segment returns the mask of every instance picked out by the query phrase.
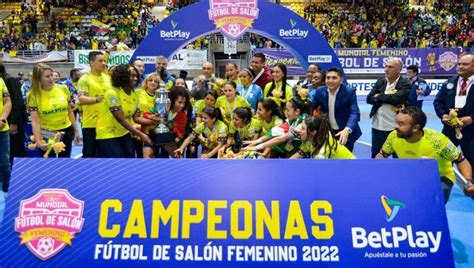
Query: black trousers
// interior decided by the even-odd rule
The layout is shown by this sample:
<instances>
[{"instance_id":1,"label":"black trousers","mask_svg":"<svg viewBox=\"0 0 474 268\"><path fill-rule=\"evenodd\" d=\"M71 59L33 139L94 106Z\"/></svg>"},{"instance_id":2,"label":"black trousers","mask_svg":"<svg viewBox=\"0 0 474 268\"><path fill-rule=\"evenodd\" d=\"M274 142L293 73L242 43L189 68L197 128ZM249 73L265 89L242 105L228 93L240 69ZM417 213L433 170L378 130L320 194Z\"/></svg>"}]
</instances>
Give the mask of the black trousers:
<instances>
[{"instance_id":1,"label":"black trousers","mask_svg":"<svg viewBox=\"0 0 474 268\"><path fill-rule=\"evenodd\" d=\"M13 159L16 157L26 157L25 140L25 134L24 130L23 125L18 125L18 132L15 134L10 134L10 161L12 166L13 164Z\"/></svg>"},{"instance_id":2,"label":"black trousers","mask_svg":"<svg viewBox=\"0 0 474 268\"><path fill-rule=\"evenodd\" d=\"M455 132L453 128L451 127L444 126L442 132L445 135L449 138L454 145L462 147L461 148L461 150L466 159L468 160L472 167L474 167L474 135L470 133L465 133L463 130L463 138L459 141L455 136Z\"/></svg>"},{"instance_id":3,"label":"black trousers","mask_svg":"<svg viewBox=\"0 0 474 268\"><path fill-rule=\"evenodd\" d=\"M392 131L383 131L372 128L372 140L371 157L374 158L379 153L383 146L388 136L391 132Z\"/></svg>"},{"instance_id":4,"label":"black trousers","mask_svg":"<svg viewBox=\"0 0 474 268\"><path fill-rule=\"evenodd\" d=\"M99 147L101 152L101 156L105 158L135 158L134 144L130 134L128 134L121 137L108 139L98 140L97 141Z\"/></svg>"},{"instance_id":5,"label":"black trousers","mask_svg":"<svg viewBox=\"0 0 474 268\"><path fill-rule=\"evenodd\" d=\"M96 138L96 128L84 128L82 129L83 141L83 147L82 154L83 154L82 158L94 158L99 156L99 152L97 143Z\"/></svg>"}]
</instances>

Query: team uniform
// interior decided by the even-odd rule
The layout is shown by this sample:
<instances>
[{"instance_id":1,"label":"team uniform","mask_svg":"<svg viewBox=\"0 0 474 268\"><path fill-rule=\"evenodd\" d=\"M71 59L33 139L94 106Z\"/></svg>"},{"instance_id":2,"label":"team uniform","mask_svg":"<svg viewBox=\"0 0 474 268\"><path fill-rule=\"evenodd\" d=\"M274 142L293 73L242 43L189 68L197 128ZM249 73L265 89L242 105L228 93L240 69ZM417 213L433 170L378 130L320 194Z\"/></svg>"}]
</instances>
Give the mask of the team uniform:
<instances>
[{"instance_id":1,"label":"team uniform","mask_svg":"<svg viewBox=\"0 0 474 268\"><path fill-rule=\"evenodd\" d=\"M270 122L268 122L262 119L257 119L261 122L260 123L262 129L262 133L266 133L273 128L279 126L284 123L283 119L277 116L273 116Z\"/></svg>"},{"instance_id":2,"label":"team uniform","mask_svg":"<svg viewBox=\"0 0 474 268\"><path fill-rule=\"evenodd\" d=\"M281 135L291 134L291 137L286 143L277 145L271 147L273 151L277 152L280 157L292 155L298 151L302 142L301 141L299 133L298 135L298 130L301 126L306 117L306 114L300 116L295 120L287 120L282 124L273 128L265 134L270 137L283 136Z\"/></svg>"},{"instance_id":3,"label":"team uniform","mask_svg":"<svg viewBox=\"0 0 474 268\"><path fill-rule=\"evenodd\" d=\"M235 100L231 103L227 100L225 96L221 96L217 98L216 102L215 107L220 108L221 108L223 118L226 123L230 123L231 120L232 122L233 111L238 108L243 108L250 107L250 105L246 99L241 96L235 96Z\"/></svg>"},{"instance_id":4,"label":"team uniform","mask_svg":"<svg viewBox=\"0 0 474 268\"><path fill-rule=\"evenodd\" d=\"M128 130L117 121L113 114L115 112L122 111L125 118L132 125L134 124L133 117L135 114L140 113L138 96L133 90L129 96L121 89L111 88L105 92L104 104L98 117L96 130L97 132L97 139L101 152L104 157L119 158L134 158L134 147L132 138Z\"/></svg>"},{"instance_id":5,"label":"team uniform","mask_svg":"<svg viewBox=\"0 0 474 268\"><path fill-rule=\"evenodd\" d=\"M0 181L2 184L2 191L7 192L9 184L11 172L10 159L10 145L9 136L10 138L9 130L9 126L7 121L4 126L0 130L0 146L1 144L0 151ZM9 98L10 96L6 84L0 76L0 115L2 115L4 107L3 103L5 98Z\"/></svg>"},{"instance_id":6,"label":"team uniform","mask_svg":"<svg viewBox=\"0 0 474 268\"><path fill-rule=\"evenodd\" d=\"M259 86L255 84L251 84L247 87L241 84L237 84L237 90L242 97L246 99L254 110L256 111L258 102L262 100L263 99L263 95L262 90Z\"/></svg>"},{"instance_id":7,"label":"team uniform","mask_svg":"<svg viewBox=\"0 0 474 268\"><path fill-rule=\"evenodd\" d=\"M66 145L65 151L62 152L57 156L62 157L70 157L74 135L74 130L68 114L68 109L70 105L72 97L67 87L63 85L54 84L51 90L47 91L45 90L40 90L39 94L35 94L31 90L28 94L27 99L27 109L29 113L34 111L38 112L43 139L47 141L49 138L53 138L57 132L63 132L62 142ZM51 152L50 156L54 157L55 156L54 152Z\"/></svg>"},{"instance_id":8,"label":"team uniform","mask_svg":"<svg viewBox=\"0 0 474 268\"><path fill-rule=\"evenodd\" d=\"M242 143L242 141L248 140L252 140L256 137L254 136L260 134L262 129L260 122L258 119L252 118L250 122L241 128L236 127L232 120L231 124L230 122L229 129L229 136L233 135L234 137L234 143L236 147L241 147Z\"/></svg>"},{"instance_id":9,"label":"team uniform","mask_svg":"<svg viewBox=\"0 0 474 268\"><path fill-rule=\"evenodd\" d=\"M298 152L302 156L306 158L323 159L356 159L352 152L349 151L345 146L341 144L330 135L328 140L329 144L325 144L317 153L311 141L303 141ZM336 149L330 153L329 147L334 145L334 143L338 143Z\"/></svg>"},{"instance_id":10,"label":"team uniform","mask_svg":"<svg viewBox=\"0 0 474 268\"><path fill-rule=\"evenodd\" d=\"M93 157L97 156L96 131L99 111L102 110L103 103L96 103L88 105L82 105L82 130L84 146L83 147L83 158ZM99 76L94 75L91 73L86 73L78 80L78 86L79 96L97 97L104 95L107 90L111 87L110 75L103 73Z\"/></svg>"},{"instance_id":11,"label":"team uniform","mask_svg":"<svg viewBox=\"0 0 474 268\"><path fill-rule=\"evenodd\" d=\"M216 120L214 126L212 130L208 128L203 123L197 124L199 125L195 128L191 134L194 138L198 138L202 134L205 140L200 142L203 147L203 151L210 151L216 147L220 142L224 142L227 140L228 132L228 128L226 124L220 120Z\"/></svg>"},{"instance_id":12,"label":"team uniform","mask_svg":"<svg viewBox=\"0 0 474 268\"><path fill-rule=\"evenodd\" d=\"M272 82L271 82L267 84L266 85L264 89L264 98L271 97L279 106L283 106L285 103L293 98L293 90L287 83L285 90L285 98L283 98L284 94L283 93L282 86L282 82L275 82L275 87L272 94L270 90L271 86L272 86ZM281 91L282 93L280 97L274 97L273 93L276 92L277 91Z\"/></svg>"},{"instance_id":13,"label":"team uniform","mask_svg":"<svg viewBox=\"0 0 474 268\"><path fill-rule=\"evenodd\" d=\"M458 162L463 161L464 157L459 149L445 136L441 133L434 130L425 128L422 138L417 143L408 143L405 139L397 137L397 132L392 130L382 148L382 154L385 156L395 153L400 158L422 158L437 159L438 167L442 182L443 189L445 196L445 200L447 203L451 189L451 188L455 181L455 177L452 162Z\"/></svg>"}]
</instances>

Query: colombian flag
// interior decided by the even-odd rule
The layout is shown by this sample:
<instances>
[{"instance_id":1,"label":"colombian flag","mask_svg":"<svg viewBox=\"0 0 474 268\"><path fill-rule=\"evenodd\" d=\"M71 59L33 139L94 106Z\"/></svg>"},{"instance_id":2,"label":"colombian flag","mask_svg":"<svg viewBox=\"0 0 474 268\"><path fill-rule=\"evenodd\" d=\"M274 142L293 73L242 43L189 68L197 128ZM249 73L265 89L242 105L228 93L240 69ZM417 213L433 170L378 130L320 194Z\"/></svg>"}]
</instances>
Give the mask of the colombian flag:
<instances>
[{"instance_id":1,"label":"colombian flag","mask_svg":"<svg viewBox=\"0 0 474 268\"><path fill-rule=\"evenodd\" d=\"M95 19L92 19L91 24L91 30L95 32L108 32L109 30L109 26Z\"/></svg>"}]
</instances>

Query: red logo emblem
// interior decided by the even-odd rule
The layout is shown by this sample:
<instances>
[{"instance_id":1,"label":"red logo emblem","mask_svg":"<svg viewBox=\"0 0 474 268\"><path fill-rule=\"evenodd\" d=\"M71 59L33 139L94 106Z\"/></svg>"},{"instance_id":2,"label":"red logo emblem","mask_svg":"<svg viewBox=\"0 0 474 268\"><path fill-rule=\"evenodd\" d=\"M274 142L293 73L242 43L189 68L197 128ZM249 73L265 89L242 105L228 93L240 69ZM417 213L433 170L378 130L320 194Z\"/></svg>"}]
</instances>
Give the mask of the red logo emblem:
<instances>
[{"instance_id":1,"label":"red logo emblem","mask_svg":"<svg viewBox=\"0 0 474 268\"><path fill-rule=\"evenodd\" d=\"M19 216L15 218L15 231L20 232L21 245L25 244L34 255L43 260L46 260L54 256L58 253L67 245L71 246L74 235L82 230L84 221L83 214L84 202L75 198L65 189L42 189L34 196L28 199L21 201L19 212Z\"/></svg>"},{"instance_id":2,"label":"red logo emblem","mask_svg":"<svg viewBox=\"0 0 474 268\"><path fill-rule=\"evenodd\" d=\"M253 21L258 18L259 9L257 7L258 0L210 0L209 19L215 21L216 28L220 29L222 33L232 39L237 39L244 34L247 29L252 27Z\"/></svg>"}]
</instances>

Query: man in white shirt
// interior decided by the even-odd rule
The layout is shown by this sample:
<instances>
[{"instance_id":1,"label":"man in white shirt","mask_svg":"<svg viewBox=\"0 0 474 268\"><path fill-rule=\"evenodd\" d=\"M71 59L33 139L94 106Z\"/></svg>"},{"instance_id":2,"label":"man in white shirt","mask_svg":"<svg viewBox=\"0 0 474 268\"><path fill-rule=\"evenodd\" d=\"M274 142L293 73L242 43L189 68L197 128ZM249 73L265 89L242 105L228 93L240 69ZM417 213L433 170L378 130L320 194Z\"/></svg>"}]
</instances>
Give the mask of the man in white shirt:
<instances>
[{"instance_id":1,"label":"man in white shirt","mask_svg":"<svg viewBox=\"0 0 474 268\"><path fill-rule=\"evenodd\" d=\"M406 78L400 76L403 65L401 59L397 58L390 58L387 62L385 68L385 77L378 79L371 91L367 97L367 103L373 105L370 113L370 117L373 118L372 125L372 153L371 157L374 158L381 149L387 137L391 131L395 129L395 118L399 108L403 107L407 104L409 91L410 91L411 85L410 81Z\"/></svg>"}]
</instances>

